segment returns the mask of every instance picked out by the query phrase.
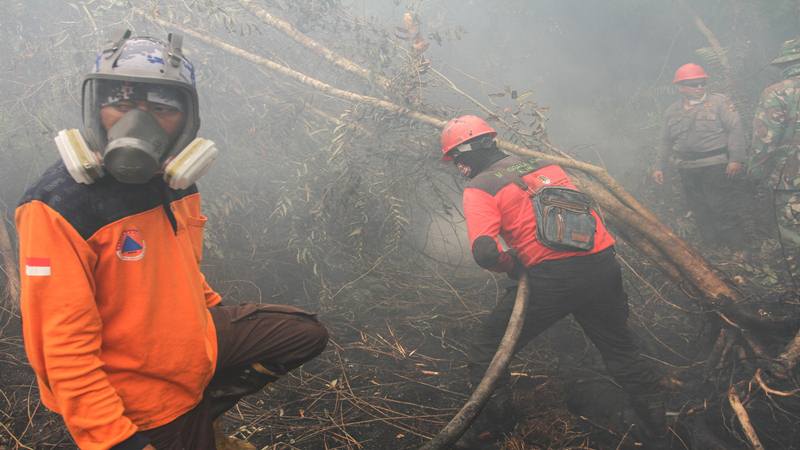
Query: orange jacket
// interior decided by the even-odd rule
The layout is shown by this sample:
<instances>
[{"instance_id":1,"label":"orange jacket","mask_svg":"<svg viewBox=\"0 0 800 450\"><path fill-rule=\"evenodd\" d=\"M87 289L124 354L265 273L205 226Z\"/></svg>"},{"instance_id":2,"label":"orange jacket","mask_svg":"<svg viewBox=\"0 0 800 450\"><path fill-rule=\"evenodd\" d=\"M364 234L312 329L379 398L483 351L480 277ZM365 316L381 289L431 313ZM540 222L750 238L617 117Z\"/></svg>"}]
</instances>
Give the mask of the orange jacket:
<instances>
[{"instance_id":1,"label":"orange jacket","mask_svg":"<svg viewBox=\"0 0 800 450\"><path fill-rule=\"evenodd\" d=\"M168 423L198 404L215 368L217 352L216 332L207 308L220 302L220 296L209 287L199 268L203 243L203 228L206 218L200 213L200 198L195 187L182 191L169 190L159 178L143 185L125 185L107 177L89 186L73 182L62 163L50 168L36 185L27 192L15 214L20 243L21 306L26 353L36 374L43 404L61 415L79 447L90 450L109 448L133 435L138 429L149 429Z\"/></svg>"}]
</instances>

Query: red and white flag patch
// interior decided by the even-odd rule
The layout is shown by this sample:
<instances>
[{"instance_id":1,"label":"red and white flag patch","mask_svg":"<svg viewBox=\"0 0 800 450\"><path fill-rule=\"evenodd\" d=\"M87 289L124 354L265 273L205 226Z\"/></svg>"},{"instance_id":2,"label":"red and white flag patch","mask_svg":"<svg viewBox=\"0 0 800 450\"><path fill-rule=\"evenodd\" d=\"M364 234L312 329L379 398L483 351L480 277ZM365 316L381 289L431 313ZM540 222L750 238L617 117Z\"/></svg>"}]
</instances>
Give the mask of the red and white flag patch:
<instances>
[{"instance_id":1,"label":"red and white flag patch","mask_svg":"<svg viewBox=\"0 0 800 450\"><path fill-rule=\"evenodd\" d=\"M28 276L51 276L51 265L50 258L30 257L25 259L25 274Z\"/></svg>"}]
</instances>

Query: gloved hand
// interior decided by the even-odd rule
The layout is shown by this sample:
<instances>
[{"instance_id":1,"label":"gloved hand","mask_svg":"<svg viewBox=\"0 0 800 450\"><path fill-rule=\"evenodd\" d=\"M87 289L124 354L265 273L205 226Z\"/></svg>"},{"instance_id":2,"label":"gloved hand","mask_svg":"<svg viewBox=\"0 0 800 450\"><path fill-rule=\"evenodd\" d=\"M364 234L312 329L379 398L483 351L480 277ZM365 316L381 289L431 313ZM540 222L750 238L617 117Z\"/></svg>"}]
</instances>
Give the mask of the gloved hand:
<instances>
[{"instance_id":1,"label":"gloved hand","mask_svg":"<svg viewBox=\"0 0 800 450\"><path fill-rule=\"evenodd\" d=\"M513 280L518 281L522 274L527 269L524 265L519 259L516 251L512 249L505 252L507 254L512 258L513 264L511 271L507 272L508 277Z\"/></svg>"}]
</instances>

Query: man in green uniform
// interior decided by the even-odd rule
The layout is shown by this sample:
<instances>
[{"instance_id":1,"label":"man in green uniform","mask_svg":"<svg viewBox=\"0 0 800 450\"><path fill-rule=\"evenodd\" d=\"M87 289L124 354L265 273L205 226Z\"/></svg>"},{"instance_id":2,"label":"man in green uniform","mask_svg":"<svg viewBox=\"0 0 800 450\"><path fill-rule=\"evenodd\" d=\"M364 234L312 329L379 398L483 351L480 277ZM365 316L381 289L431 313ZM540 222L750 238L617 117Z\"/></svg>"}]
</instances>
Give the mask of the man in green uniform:
<instances>
[{"instance_id":1,"label":"man in green uniform","mask_svg":"<svg viewBox=\"0 0 800 450\"><path fill-rule=\"evenodd\" d=\"M797 265L800 258L800 154L798 150L800 146L800 98L800 37L784 42L780 55L770 63L782 71L784 80L767 87L762 93L755 115L753 127L753 160L751 164L751 171L755 177L765 181L768 188L772 191L780 238L789 267L790 275L794 278L797 273Z\"/></svg>"},{"instance_id":2,"label":"man in green uniform","mask_svg":"<svg viewBox=\"0 0 800 450\"><path fill-rule=\"evenodd\" d=\"M745 210L744 200L749 195L742 178L747 146L740 118L732 101L722 94L708 93L706 87L708 77L703 68L695 64L685 64L676 71L673 83L677 85L681 98L666 110L658 167L651 176L658 185L664 182L664 172L671 164L678 169L689 208L692 212L701 236L706 243L740 249L747 243L752 231L751 221Z\"/></svg>"}]
</instances>

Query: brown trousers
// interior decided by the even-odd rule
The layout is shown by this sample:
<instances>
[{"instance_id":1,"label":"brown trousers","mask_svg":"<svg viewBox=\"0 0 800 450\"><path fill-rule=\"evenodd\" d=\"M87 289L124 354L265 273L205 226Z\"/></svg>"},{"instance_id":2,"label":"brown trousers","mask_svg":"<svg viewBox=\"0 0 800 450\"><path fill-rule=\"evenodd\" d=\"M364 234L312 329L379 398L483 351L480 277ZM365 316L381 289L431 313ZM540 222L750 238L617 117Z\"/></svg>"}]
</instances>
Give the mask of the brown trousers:
<instances>
[{"instance_id":1,"label":"brown trousers","mask_svg":"<svg viewBox=\"0 0 800 450\"><path fill-rule=\"evenodd\" d=\"M220 406L211 391L225 390L226 385L235 385L242 373L249 370L252 363L259 363L277 375L282 375L319 355L327 344L328 334L325 328L316 320L315 315L287 305L243 304L239 305L211 307L210 311L217 331L218 357L215 374L200 403L193 409L168 424L143 432L157 450L215 450L214 435L212 423ZM232 405L225 403L222 408Z\"/></svg>"}]
</instances>

